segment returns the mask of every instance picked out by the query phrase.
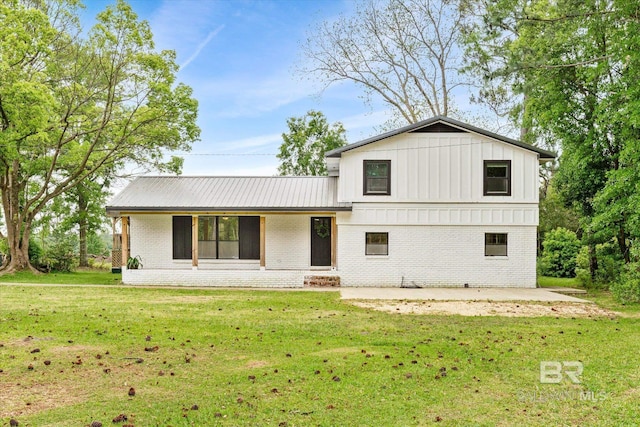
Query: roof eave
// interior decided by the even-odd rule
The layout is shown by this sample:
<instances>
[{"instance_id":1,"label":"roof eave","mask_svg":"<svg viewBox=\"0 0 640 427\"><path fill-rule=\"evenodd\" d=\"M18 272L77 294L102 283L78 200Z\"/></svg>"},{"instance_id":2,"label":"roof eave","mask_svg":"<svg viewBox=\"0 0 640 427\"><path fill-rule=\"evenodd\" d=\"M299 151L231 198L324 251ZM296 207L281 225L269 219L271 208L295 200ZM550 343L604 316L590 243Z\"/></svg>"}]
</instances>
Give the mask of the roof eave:
<instances>
[{"instance_id":1,"label":"roof eave","mask_svg":"<svg viewBox=\"0 0 640 427\"><path fill-rule=\"evenodd\" d=\"M106 211L108 216L119 216L122 212L131 213L151 213L192 212L196 213L203 212L224 212L247 213L262 212L267 213L272 212L276 213L291 212L329 212L352 211L351 203L340 206L297 207L187 207L183 206L173 207L152 207L118 206L107 206Z\"/></svg>"}]
</instances>

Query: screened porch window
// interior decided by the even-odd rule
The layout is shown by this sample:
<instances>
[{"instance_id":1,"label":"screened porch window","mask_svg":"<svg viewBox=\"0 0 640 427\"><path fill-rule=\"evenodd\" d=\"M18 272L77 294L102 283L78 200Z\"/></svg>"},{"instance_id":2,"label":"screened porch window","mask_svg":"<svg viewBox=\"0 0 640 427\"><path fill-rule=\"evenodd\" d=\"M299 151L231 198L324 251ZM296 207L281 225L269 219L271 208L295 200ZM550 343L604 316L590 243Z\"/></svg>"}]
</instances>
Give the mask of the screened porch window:
<instances>
[{"instance_id":1,"label":"screened porch window","mask_svg":"<svg viewBox=\"0 0 640 427\"><path fill-rule=\"evenodd\" d=\"M221 259L239 259L239 240L238 217L218 217L218 251L219 249L218 258Z\"/></svg>"},{"instance_id":2,"label":"screened porch window","mask_svg":"<svg viewBox=\"0 0 640 427\"><path fill-rule=\"evenodd\" d=\"M198 259L260 259L260 217L256 216L198 216ZM191 230L192 216L173 216L173 259L191 259Z\"/></svg>"},{"instance_id":3,"label":"screened porch window","mask_svg":"<svg viewBox=\"0 0 640 427\"><path fill-rule=\"evenodd\" d=\"M216 218L215 216L202 216L198 218L198 257L201 259L217 259L217 244L216 240L217 235Z\"/></svg>"}]
</instances>

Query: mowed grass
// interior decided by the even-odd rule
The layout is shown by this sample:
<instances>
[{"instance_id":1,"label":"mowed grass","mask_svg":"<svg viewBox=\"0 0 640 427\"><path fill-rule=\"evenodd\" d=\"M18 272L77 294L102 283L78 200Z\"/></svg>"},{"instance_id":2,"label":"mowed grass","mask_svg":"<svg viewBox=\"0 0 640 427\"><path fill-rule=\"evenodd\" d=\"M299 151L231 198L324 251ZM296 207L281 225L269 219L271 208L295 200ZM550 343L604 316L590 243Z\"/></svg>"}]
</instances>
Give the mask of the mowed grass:
<instances>
[{"instance_id":1,"label":"mowed grass","mask_svg":"<svg viewBox=\"0 0 640 427\"><path fill-rule=\"evenodd\" d=\"M517 318L403 315L370 311L349 305L333 292L304 292L143 289L115 287L53 287L12 285L0 287L0 425L16 418L20 426L85 426L96 420L107 426L121 413L134 426L303 426L520 425L636 425L640 416L640 319L626 315L614 318ZM565 375L561 384L540 383L540 361L582 361L584 368L580 384L573 384Z\"/></svg>"},{"instance_id":2,"label":"mowed grass","mask_svg":"<svg viewBox=\"0 0 640 427\"><path fill-rule=\"evenodd\" d=\"M109 270L97 269L88 269L86 270L79 270L71 272L56 272L36 274L29 271L24 271L11 274L6 274L0 275L0 283L17 283L46 284L85 285L89 284L110 285L117 285L121 284L122 276L120 273L113 273Z\"/></svg>"},{"instance_id":3,"label":"mowed grass","mask_svg":"<svg viewBox=\"0 0 640 427\"><path fill-rule=\"evenodd\" d=\"M538 276L537 281L539 287L565 287L582 288L581 283L575 278L560 278L545 276Z\"/></svg>"}]
</instances>

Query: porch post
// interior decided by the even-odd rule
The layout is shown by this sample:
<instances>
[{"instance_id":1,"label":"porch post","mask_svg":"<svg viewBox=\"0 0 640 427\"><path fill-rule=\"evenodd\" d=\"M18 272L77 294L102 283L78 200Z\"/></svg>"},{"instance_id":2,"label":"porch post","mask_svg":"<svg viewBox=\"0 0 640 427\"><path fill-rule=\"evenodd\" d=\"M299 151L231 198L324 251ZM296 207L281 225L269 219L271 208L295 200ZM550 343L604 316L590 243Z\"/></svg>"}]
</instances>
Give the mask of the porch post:
<instances>
[{"instance_id":1,"label":"porch post","mask_svg":"<svg viewBox=\"0 0 640 427\"><path fill-rule=\"evenodd\" d=\"M266 234L266 219L264 216L260 216L260 270L264 270L266 266L266 249L265 251L266 246L265 242Z\"/></svg>"},{"instance_id":2,"label":"porch post","mask_svg":"<svg viewBox=\"0 0 640 427\"><path fill-rule=\"evenodd\" d=\"M121 217L122 225L122 268L126 268L129 255L129 218L125 216Z\"/></svg>"},{"instance_id":3,"label":"porch post","mask_svg":"<svg viewBox=\"0 0 640 427\"><path fill-rule=\"evenodd\" d=\"M198 264L198 216L193 214L192 219L192 268L197 270Z\"/></svg>"},{"instance_id":4,"label":"porch post","mask_svg":"<svg viewBox=\"0 0 640 427\"><path fill-rule=\"evenodd\" d=\"M331 269L334 270L336 269L336 258L337 236L337 232L336 217L332 215L331 220L331 231L330 235L331 241Z\"/></svg>"}]
</instances>

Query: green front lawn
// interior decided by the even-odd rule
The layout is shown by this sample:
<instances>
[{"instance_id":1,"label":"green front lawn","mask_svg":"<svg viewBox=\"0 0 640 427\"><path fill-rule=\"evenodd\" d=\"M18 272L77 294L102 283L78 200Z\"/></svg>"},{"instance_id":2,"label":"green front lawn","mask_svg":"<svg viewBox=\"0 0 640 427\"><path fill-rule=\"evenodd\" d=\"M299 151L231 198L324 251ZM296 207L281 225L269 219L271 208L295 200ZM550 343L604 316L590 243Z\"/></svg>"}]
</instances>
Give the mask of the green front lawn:
<instances>
[{"instance_id":1,"label":"green front lawn","mask_svg":"<svg viewBox=\"0 0 640 427\"><path fill-rule=\"evenodd\" d=\"M26 271L20 272L13 274L8 274L0 275L0 283L20 283L43 284L76 284L85 285L89 284L108 285L121 284L121 273L115 274L108 270L92 269L90 270L82 270L66 273L57 272L36 274Z\"/></svg>"},{"instance_id":2,"label":"green front lawn","mask_svg":"<svg viewBox=\"0 0 640 427\"><path fill-rule=\"evenodd\" d=\"M575 278L560 278L544 276L538 276L537 281L539 287L564 287L583 288L579 281Z\"/></svg>"},{"instance_id":3,"label":"green front lawn","mask_svg":"<svg viewBox=\"0 0 640 427\"><path fill-rule=\"evenodd\" d=\"M114 287L78 287L0 286L0 424L7 425L10 418L18 420L21 426L82 426L97 420L107 426L122 413L135 426L228 425L272 426L441 425L633 425L640 418L640 369L636 360L640 350L640 319L633 317L603 318L530 318L431 316L389 314L352 307L333 292L304 292L143 289ZM565 374L560 384L541 384L539 363L543 361L580 361L584 367L580 384L572 384Z\"/></svg>"}]
</instances>

